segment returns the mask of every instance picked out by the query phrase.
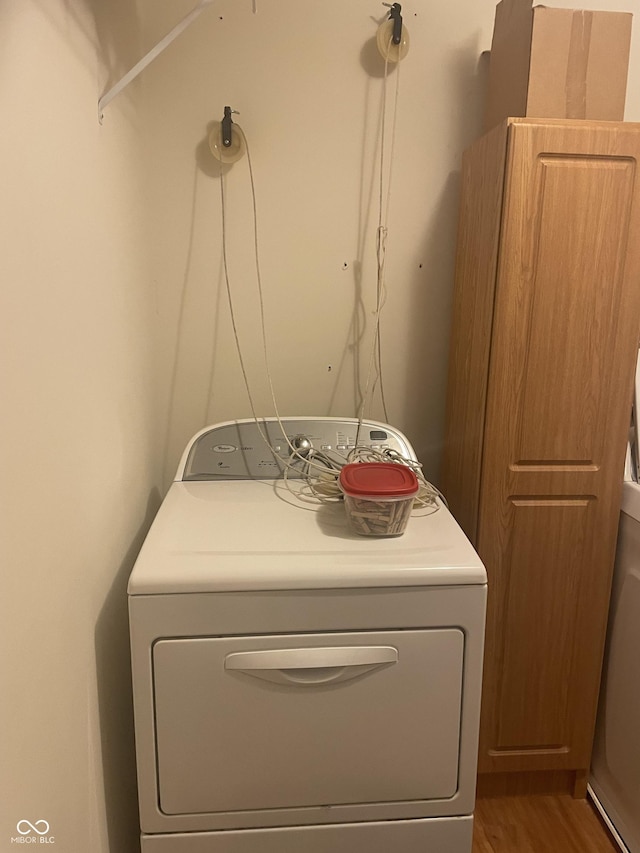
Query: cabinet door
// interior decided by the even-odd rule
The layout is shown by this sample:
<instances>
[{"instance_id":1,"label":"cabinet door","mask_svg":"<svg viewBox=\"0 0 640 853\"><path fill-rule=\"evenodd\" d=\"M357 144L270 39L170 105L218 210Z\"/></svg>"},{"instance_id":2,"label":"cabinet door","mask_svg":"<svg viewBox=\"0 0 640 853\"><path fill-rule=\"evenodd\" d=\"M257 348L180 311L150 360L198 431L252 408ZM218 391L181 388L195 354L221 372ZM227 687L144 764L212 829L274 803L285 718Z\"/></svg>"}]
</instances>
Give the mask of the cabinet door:
<instances>
[{"instance_id":1,"label":"cabinet door","mask_svg":"<svg viewBox=\"0 0 640 853\"><path fill-rule=\"evenodd\" d=\"M588 768L607 615L640 314L640 216L638 187L639 125L521 121L510 126L486 413L477 546L490 574L480 771Z\"/></svg>"}]
</instances>

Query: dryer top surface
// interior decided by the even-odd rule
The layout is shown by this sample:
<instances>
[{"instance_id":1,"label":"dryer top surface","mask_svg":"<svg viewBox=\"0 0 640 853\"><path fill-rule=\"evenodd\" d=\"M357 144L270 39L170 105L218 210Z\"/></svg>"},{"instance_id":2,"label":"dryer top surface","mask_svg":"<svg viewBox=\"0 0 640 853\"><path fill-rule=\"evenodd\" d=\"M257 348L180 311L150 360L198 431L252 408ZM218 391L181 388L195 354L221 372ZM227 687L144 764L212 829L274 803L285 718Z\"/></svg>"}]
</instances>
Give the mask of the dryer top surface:
<instances>
[{"instance_id":1,"label":"dryer top surface","mask_svg":"<svg viewBox=\"0 0 640 853\"><path fill-rule=\"evenodd\" d=\"M414 513L403 536L392 538L358 536L350 531L342 503L318 506L299 502L280 480L173 482L147 537L131 574L128 591L132 595L230 591L471 585L486 584L486 573L482 562L446 507L428 515Z\"/></svg>"}]
</instances>

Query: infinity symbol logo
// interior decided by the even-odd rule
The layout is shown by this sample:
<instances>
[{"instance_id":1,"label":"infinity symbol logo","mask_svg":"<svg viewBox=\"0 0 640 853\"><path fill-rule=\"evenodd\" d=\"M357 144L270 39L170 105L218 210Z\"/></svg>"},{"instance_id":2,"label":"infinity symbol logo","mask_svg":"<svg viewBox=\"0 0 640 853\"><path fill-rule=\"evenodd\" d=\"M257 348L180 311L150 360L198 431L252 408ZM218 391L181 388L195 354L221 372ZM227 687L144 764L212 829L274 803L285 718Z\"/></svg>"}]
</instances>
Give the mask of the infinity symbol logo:
<instances>
[{"instance_id":1,"label":"infinity symbol logo","mask_svg":"<svg viewBox=\"0 0 640 853\"><path fill-rule=\"evenodd\" d=\"M49 824L46 820L42 820L35 821L35 825L26 820L19 821L16 827L17 831L22 835L25 835L31 832L35 832L39 835L46 835L49 831ZM45 827L42 829L37 827ZM25 829L21 827L28 827Z\"/></svg>"}]
</instances>

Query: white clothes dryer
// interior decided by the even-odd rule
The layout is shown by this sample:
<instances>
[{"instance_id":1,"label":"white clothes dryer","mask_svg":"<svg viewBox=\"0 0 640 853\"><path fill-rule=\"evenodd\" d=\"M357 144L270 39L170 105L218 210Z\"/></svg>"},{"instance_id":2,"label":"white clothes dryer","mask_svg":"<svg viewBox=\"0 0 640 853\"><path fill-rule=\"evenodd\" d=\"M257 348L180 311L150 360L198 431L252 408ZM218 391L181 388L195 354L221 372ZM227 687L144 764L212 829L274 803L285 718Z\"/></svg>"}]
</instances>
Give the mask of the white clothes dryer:
<instances>
[{"instance_id":1,"label":"white clothes dryer","mask_svg":"<svg viewBox=\"0 0 640 853\"><path fill-rule=\"evenodd\" d=\"M471 853L487 575L480 560L444 504L434 514L412 516L404 535L394 538L363 537L350 532L342 504L314 506L294 497L281 480L282 462L290 448L278 421L261 421L274 451L265 444L254 421L234 421L204 429L191 440L130 576L129 598L142 853L424 853ZM286 418L280 422L290 442L343 453L357 442L390 449L416 459L408 440L390 425L349 419Z\"/></svg>"}]
</instances>

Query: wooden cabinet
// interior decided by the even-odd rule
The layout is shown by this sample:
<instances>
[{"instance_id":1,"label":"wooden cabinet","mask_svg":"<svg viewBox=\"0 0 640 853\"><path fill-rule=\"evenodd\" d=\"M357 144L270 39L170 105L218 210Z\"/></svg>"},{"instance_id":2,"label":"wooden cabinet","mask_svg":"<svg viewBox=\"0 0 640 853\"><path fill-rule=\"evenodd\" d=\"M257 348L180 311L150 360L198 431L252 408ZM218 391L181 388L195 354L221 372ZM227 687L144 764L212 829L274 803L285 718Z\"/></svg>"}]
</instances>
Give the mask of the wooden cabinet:
<instances>
[{"instance_id":1,"label":"wooden cabinet","mask_svg":"<svg viewBox=\"0 0 640 853\"><path fill-rule=\"evenodd\" d=\"M640 321L640 124L512 119L477 141L464 155L447 410L446 441L440 485L454 513L488 568L489 590L479 772L571 771L580 785L589 767L613 562Z\"/></svg>"}]
</instances>

